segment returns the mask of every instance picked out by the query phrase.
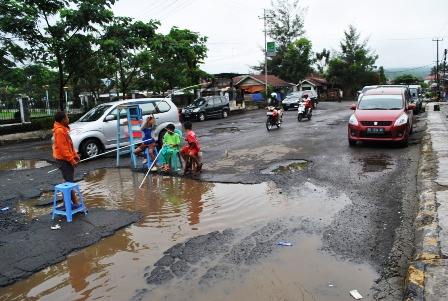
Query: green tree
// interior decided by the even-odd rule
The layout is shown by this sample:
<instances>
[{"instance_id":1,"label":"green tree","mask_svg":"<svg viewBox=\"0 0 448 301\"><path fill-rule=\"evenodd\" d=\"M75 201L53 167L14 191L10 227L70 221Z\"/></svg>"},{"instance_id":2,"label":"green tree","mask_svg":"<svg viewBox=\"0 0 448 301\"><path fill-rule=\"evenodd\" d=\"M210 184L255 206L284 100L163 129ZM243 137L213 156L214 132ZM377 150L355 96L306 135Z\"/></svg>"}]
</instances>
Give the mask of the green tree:
<instances>
[{"instance_id":1,"label":"green tree","mask_svg":"<svg viewBox=\"0 0 448 301\"><path fill-rule=\"evenodd\" d=\"M139 21L135 21L131 18L123 17L116 17L111 24L105 26L103 35L100 42L100 49L101 53L108 65L109 71L114 71L110 76L116 75L116 84L120 86L120 94L126 99L128 91L136 79L141 74L143 66L150 65L151 54L150 48L156 39L156 30L160 22L152 20L146 23Z\"/></svg>"},{"instance_id":2,"label":"green tree","mask_svg":"<svg viewBox=\"0 0 448 301\"><path fill-rule=\"evenodd\" d=\"M280 50L287 49L291 43L295 41L305 33L304 26L304 18L308 9L299 6L299 0L295 0L291 2L288 0L273 0L271 3L272 9L267 10L267 33L276 43L276 48Z\"/></svg>"},{"instance_id":3,"label":"green tree","mask_svg":"<svg viewBox=\"0 0 448 301\"><path fill-rule=\"evenodd\" d=\"M87 46L90 50L96 44L94 35L98 27L109 22L114 15L110 9L115 0L72 0L26 0L22 1L10 0L1 0L0 5L0 34L5 37L2 48L7 50L10 55L21 61L29 60L38 64L41 63L57 70L58 74L58 86L60 109L63 109L64 92L63 88L69 81L77 67L89 61L84 57L77 57Z\"/></svg>"},{"instance_id":4,"label":"green tree","mask_svg":"<svg viewBox=\"0 0 448 301\"><path fill-rule=\"evenodd\" d=\"M312 71L311 67L312 63L311 42L301 36L305 33L304 26L304 18L308 8L299 7L299 0L295 0L291 2L288 0L277 0L271 2L272 9L267 10L267 34L276 42L276 53L274 57L268 59L267 64L267 73L275 75L287 81L298 82L304 78ZM264 74L264 62L251 68Z\"/></svg>"},{"instance_id":5,"label":"green tree","mask_svg":"<svg viewBox=\"0 0 448 301\"><path fill-rule=\"evenodd\" d=\"M383 66L380 66L379 69L379 83L383 85L383 84L387 84L387 77L385 76L385 72Z\"/></svg>"},{"instance_id":6,"label":"green tree","mask_svg":"<svg viewBox=\"0 0 448 301\"><path fill-rule=\"evenodd\" d=\"M310 41L304 38L302 38L297 41L291 44L288 49L282 63L284 67L276 73L282 78L287 81L297 83L304 79L306 76L312 72L312 45Z\"/></svg>"},{"instance_id":7,"label":"green tree","mask_svg":"<svg viewBox=\"0 0 448 301\"><path fill-rule=\"evenodd\" d=\"M176 87L184 87L198 84L203 79L211 79L212 76L201 70L199 66L207 55L207 49L206 45L207 37L201 37L198 33L185 29L180 29L174 26L167 35L158 35L152 45L152 52L150 62L150 69L145 72L146 77L152 80L155 89L161 90L172 89Z\"/></svg>"},{"instance_id":8,"label":"green tree","mask_svg":"<svg viewBox=\"0 0 448 301\"><path fill-rule=\"evenodd\" d=\"M430 75L436 75L437 73L437 69L439 73L444 71L444 66L443 62L440 62L438 66L438 69L437 66L434 66L431 68Z\"/></svg>"},{"instance_id":9,"label":"green tree","mask_svg":"<svg viewBox=\"0 0 448 301\"><path fill-rule=\"evenodd\" d=\"M326 77L330 82L341 84L346 92L348 92L352 95L361 87L367 84L376 84L371 82L373 78L378 77L373 74L374 65L378 56L374 54L372 50L367 46L368 38L362 42L359 41L360 35L352 25L350 25L347 31L344 32L344 38L340 43L341 51L335 53L334 57L330 60L329 67Z\"/></svg>"},{"instance_id":10,"label":"green tree","mask_svg":"<svg viewBox=\"0 0 448 301\"><path fill-rule=\"evenodd\" d=\"M325 48L320 52L315 53L315 57L314 62L316 66L318 72L322 75L325 73L328 68L330 57L331 54L329 50L326 50Z\"/></svg>"},{"instance_id":11,"label":"green tree","mask_svg":"<svg viewBox=\"0 0 448 301\"><path fill-rule=\"evenodd\" d=\"M12 68L5 72L2 72L2 79L0 82L0 86L2 90L2 95L1 100L16 104L16 100L17 94L25 94L29 96L31 105L36 108L45 108L45 91L42 86L49 83L57 83L57 73L41 65L26 65L28 66ZM50 95L56 95L57 91L55 88L49 91Z\"/></svg>"},{"instance_id":12,"label":"green tree","mask_svg":"<svg viewBox=\"0 0 448 301\"><path fill-rule=\"evenodd\" d=\"M417 84L419 81L419 79L414 76L410 74L403 74L403 75L396 77L393 81L394 84L403 84L407 85L412 84Z\"/></svg>"}]
</instances>

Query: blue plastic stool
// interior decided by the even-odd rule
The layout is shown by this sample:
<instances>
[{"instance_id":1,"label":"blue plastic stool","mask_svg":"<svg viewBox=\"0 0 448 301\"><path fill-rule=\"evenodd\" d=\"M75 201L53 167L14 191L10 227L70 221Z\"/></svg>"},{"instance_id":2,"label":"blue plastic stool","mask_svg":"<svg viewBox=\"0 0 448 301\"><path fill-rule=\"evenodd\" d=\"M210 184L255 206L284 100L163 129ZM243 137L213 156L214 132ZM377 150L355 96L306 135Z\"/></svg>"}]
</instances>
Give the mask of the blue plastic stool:
<instances>
[{"instance_id":1,"label":"blue plastic stool","mask_svg":"<svg viewBox=\"0 0 448 301\"><path fill-rule=\"evenodd\" d=\"M171 155L171 159L169 165L169 166L173 168L173 170L177 172L179 170L178 165L178 160L182 169L183 167L183 165L181 157L180 152L179 150L175 150Z\"/></svg>"},{"instance_id":2,"label":"blue plastic stool","mask_svg":"<svg viewBox=\"0 0 448 301\"><path fill-rule=\"evenodd\" d=\"M147 148L146 147L145 152L147 159L147 163L143 164L143 168L146 164L148 169L150 168L153 162L152 163L151 158L149 152L149 148ZM154 147L154 154L157 158L158 153L157 147ZM159 163L159 158L156 159L156 163ZM154 166L156 166L155 164Z\"/></svg>"},{"instance_id":3,"label":"blue plastic stool","mask_svg":"<svg viewBox=\"0 0 448 301\"><path fill-rule=\"evenodd\" d=\"M59 184L55 186L53 208L52 219L54 219L55 214L64 215L67 217L67 221L70 222L72 221L72 215L83 210L85 214L87 214L87 210L84 203L78 184L70 182L64 182L66 183ZM81 204L77 205L72 203L71 196L71 192L73 189L77 191L79 199ZM56 208L57 196L58 191L61 191L63 194L64 205L57 207Z\"/></svg>"}]
</instances>

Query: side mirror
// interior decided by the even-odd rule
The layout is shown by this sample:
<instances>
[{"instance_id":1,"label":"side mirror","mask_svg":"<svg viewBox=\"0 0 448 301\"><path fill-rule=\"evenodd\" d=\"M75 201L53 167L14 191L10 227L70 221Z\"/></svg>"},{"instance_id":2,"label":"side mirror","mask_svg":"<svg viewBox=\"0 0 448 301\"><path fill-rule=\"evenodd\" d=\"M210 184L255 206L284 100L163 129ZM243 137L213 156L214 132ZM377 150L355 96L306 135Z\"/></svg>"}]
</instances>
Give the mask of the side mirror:
<instances>
[{"instance_id":1,"label":"side mirror","mask_svg":"<svg viewBox=\"0 0 448 301\"><path fill-rule=\"evenodd\" d=\"M414 103L410 103L408 107L408 110L412 110L416 108L416 104Z\"/></svg>"},{"instance_id":2,"label":"side mirror","mask_svg":"<svg viewBox=\"0 0 448 301\"><path fill-rule=\"evenodd\" d=\"M356 110L357 105L355 104L351 104L350 109L351 110Z\"/></svg>"},{"instance_id":3,"label":"side mirror","mask_svg":"<svg viewBox=\"0 0 448 301\"><path fill-rule=\"evenodd\" d=\"M112 115L108 115L106 116L104 121L107 121L105 122L115 120L115 117Z\"/></svg>"}]
</instances>

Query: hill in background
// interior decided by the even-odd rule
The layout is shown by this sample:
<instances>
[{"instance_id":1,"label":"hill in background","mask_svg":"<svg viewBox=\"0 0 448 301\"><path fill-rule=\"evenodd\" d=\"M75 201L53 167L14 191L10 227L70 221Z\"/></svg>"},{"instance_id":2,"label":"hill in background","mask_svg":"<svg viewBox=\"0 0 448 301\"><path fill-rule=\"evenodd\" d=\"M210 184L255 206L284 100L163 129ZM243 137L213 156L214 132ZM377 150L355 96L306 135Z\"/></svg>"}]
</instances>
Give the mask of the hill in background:
<instances>
[{"instance_id":1,"label":"hill in background","mask_svg":"<svg viewBox=\"0 0 448 301\"><path fill-rule=\"evenodd\" d=\"M392 80L399 76L406 74L410 74L413 76L423 80L424 78L430 74L432 66L425 66L421 67L417 67L399 68L384 68L386 77L390 80Z\"/></svg>"}]
</instances>

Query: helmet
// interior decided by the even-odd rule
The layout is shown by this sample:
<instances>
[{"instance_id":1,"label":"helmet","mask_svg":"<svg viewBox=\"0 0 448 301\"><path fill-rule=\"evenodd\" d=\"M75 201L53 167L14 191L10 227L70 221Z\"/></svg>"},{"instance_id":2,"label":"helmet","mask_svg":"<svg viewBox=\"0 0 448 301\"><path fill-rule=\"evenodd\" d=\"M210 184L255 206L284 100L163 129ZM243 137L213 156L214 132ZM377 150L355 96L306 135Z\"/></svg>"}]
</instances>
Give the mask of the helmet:
<instances>
[{"instance_id":1,"label":"helmet","mask_svg":"<svg viewBox=\"0 0 448 301\"><path fill-rule=\"evenodd\" d=\"M271 97L277 97L277 94L274 92L272 92L271 95Z\"/></svg>"}]
</instances>

